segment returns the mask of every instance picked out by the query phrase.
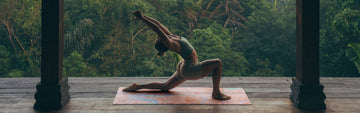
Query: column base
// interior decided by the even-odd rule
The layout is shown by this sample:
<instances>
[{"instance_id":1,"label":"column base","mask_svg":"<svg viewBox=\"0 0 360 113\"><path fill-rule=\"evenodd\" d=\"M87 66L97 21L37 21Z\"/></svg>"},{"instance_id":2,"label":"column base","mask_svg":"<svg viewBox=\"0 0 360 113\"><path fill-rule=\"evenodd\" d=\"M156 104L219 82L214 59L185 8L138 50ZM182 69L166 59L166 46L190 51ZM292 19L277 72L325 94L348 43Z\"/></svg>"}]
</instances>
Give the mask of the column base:
<instances>
[{"instance_id":1,"label":"column base","mask_svg":"<svg viewBox=\"0 0 360 113\"><path fill-rule=\"evenodd\" d=\"M53 85L51 84L41 84L41 82L36 85L37 92L35 94L35 99L36 101L34 107L35 110L41 110L39 111L46 110L57 110L62 108L69 102L70 98L70 96L69 91L70 87L68 83L68 78L63 78L61 82L58 84Z\"/></svg>"},{"instance_id":2,"label":"column base","mask_svg":"<svg viewBox=\"0 0 360 113\"><path fill-rule=\"evenodd\" d=\"M324 101L326 98L326 97L323 91L324 87L322 84L316 85L309 85L311 86L304 85L294 78L292 78L291 91L290 98L292 102L293 102L295 106L301 109L316 110L321 110L326 109L326 105L325 105Z\"/></svg>"}]
</instances>

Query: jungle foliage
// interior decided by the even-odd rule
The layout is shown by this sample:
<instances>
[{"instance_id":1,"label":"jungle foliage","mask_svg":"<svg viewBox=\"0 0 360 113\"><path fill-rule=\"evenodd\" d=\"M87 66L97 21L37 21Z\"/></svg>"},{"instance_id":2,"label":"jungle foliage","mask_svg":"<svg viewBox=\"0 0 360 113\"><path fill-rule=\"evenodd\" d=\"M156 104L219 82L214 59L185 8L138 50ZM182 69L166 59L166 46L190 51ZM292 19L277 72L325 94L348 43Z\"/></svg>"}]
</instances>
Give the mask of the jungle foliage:
<instances>
[{"instance_id":1,"label":"jungle foliage","mask_svg":"<svg viewBox=\"0 0 360 113\"><path fill-rule=\"evenodd\" d=\"M177 63L181 58L173 52L167 52L163 57L157 57L154 45L157 35L141 21L134 20L131 11L140 10L146 15L157 19L174 34L186 37L196 50L200 61L208 59L219 58L224 62L223 76L295 76L296 40L296 5L295 0L65 0L65 45L64 76L88 77L103 76L101 77L119 76L123 77L134 76L152 77L169 76L175 71ZM41 0L2 0L0 4L0 77L40 77L41 31ZM359 76L360 70L359 62L360 24L360 0L321 0L320 19L320 76Z\"/></svg>"}]
</instances>

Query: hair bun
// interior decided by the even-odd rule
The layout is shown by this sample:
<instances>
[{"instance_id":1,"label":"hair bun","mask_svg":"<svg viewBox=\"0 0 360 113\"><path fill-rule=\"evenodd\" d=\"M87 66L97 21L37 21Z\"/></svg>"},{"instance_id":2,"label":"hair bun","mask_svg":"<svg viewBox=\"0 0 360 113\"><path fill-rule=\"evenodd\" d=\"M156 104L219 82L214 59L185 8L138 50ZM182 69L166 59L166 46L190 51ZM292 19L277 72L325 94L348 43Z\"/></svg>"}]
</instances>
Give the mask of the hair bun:
<instances>
[{"instance_id":1,"label":"hair bun","mask_svg":"<svg viewBox=\"0 0 360 113\"><path fill-rule=\"evenodd\" d=\"M160 39L157 39L155 43L155 47L157 51L158 49L158 54L156 55L160 56L163 56L165 52L169 50L162 42Z\"/></svg>"}]
</instances>

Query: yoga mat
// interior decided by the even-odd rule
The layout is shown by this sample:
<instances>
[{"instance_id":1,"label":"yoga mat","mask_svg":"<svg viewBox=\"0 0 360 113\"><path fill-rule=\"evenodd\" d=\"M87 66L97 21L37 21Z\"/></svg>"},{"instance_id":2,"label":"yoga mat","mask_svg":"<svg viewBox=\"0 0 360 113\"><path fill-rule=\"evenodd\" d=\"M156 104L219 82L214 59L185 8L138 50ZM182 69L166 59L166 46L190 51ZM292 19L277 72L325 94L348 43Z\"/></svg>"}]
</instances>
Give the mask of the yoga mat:
<instances>
[{"instance_id":1,"label":"yoga mat","mask_svg":"<svg viewBox=\"0 0 360 113\"><path fill-rule=\"evenodd\" d=\"M232 97L231 98L230 100L218 100L212 99L211 94L212 96L212 88L200 87L177 87L166 92L163 92L159 90L142 89L135 92L124 92L121 90L125 87L119 87L119 88L113 102L113 104L242 104L246 105L251 103L246 94L243 88L221 88L223 93Z\"/></svg>"}]
</instances>

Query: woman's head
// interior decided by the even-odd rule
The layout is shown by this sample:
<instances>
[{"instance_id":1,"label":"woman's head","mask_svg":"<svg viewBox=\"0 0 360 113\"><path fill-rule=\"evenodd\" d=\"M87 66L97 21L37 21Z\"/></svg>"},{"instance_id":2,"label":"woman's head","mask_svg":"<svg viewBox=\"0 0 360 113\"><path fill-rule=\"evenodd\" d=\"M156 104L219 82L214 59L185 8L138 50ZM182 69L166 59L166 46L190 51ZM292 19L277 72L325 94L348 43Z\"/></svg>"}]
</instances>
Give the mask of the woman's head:
<instances>
[{"instance_id":1,"label":"woman's head","mask_svg":"<svg viewBox=\"0 0 360 113\"><path fill-rule=\"evenodd\" d=\"M160 39L157 39L155 43L155 47L158 51L158 55L157 53L158 56L163 56L165 52L169 50L163 43Z\"/></svg>"}]
</instances>

